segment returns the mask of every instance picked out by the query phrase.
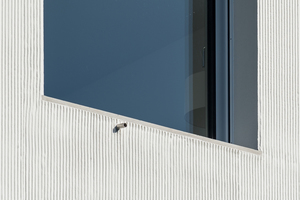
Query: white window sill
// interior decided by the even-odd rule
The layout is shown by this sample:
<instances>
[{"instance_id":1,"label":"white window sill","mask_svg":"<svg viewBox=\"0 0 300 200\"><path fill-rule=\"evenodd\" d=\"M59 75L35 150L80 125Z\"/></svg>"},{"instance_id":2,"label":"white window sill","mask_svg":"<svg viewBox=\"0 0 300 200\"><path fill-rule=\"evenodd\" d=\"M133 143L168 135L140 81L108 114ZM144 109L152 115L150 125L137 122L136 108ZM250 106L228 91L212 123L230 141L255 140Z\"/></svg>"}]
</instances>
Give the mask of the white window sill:
<instances>
[{"instance_id":1,"label":"white window sill","mask_svg":"<svg viewBox=\"0 0 300 200\"><path fill-rule=\"evenodd\" d=\"M191 138L192 138L203 141L233 149L242 151L253 154L260 155L263 153L261 151L245 147L217 140L201 136L186 132L166 127L147 122L120 115L100 110L81 105L61 100L55 98L49 97L43 95L41 100L45 101L74 108L82 110L93 113L98 114L117 119L121 120L125 122L134 123L153 128L172 133L186 137Z\"/></svg>"}]
</instances>

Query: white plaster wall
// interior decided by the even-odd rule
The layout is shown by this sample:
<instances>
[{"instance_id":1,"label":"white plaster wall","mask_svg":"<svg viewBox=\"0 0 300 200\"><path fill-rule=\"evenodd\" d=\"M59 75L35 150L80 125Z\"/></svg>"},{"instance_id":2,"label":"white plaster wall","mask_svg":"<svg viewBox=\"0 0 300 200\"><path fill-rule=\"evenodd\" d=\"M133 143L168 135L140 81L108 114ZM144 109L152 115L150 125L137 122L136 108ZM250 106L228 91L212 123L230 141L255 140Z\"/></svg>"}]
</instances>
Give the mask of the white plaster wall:
<instances>
[{"instance_id":1,"label":"white plaster wall","mask_svg":"<svg viewBox=\"0 0 300 200\"><path fill-rule=\"evenodd\" d=\"M0 162L0 199L213 199L300 199L300 175L299 100L300 79L299 66L299 14L300 9L298 0L258 0L258 88L259 152L172 130L103 112L42 97L43 91L43 0L0 0L0 7ZM115 124L125 120L129 121L129 127L118 133L112 133Z\"/></svg>"}]
</instances>

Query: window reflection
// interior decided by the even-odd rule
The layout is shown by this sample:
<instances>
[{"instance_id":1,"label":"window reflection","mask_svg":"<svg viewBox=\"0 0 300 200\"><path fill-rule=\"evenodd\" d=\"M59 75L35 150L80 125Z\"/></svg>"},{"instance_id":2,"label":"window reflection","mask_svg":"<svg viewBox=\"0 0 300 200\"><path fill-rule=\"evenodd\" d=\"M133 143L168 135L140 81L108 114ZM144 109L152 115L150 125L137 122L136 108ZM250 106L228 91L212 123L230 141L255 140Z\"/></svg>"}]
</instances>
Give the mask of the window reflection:
<instances>
[{"instance_id":1,"label":"window reflection","mask_svg":"<svg viewBox=\"0 0 300 200\"><path fill-rule=\"evenodd\" d=\"M45 95L115 113L139 119L153 123L197 134L207 136L207 42L207 6L205 0L166 0L162 1L156 0L103 1L89 0L84 1L80 0L53 0L44 2L45 36Z\"/></svg>"},{"instance_id":2,"label":"window reflection","mask_svg":"<svg viewBox=\"0 0 300 200\"><path fill-rule=\"evenodd\" d=\"M189 13L193 13L189 19L189 30L190 32L187 43L187 56L189 56L187 67L187 89L188 93L187 100L187 109L186 118L189 123L187 126L189 131L204 136L208 136L207 129L207 87L206 83L207 71L207 61L206 57L207 51L207 27L206 23L207 19L207 14L206 7L207 9L206 1L191 1L189 7Z\"/></svg>"}]
</instances>

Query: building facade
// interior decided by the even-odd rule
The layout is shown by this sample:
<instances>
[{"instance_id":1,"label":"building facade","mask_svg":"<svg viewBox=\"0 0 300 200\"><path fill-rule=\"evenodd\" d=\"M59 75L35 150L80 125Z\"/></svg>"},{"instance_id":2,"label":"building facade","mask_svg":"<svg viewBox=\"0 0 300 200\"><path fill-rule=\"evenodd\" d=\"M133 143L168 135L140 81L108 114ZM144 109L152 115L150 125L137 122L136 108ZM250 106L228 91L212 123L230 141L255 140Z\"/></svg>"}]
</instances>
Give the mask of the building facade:
<instances>
[{"instance_id":1,"label":"building facade","mask_svg":"<svg viewBox=\"0 0 300 200\"><path fill-rule=\"evenodd\" d=\"M0 37L0 114L0 199L238 199L300 199L300 125L300 80L299 53L300 9L298 0L258 0L258 66L258 151L163 127L43 96L44 92L43 35L43 0L1 0ZM128 122L128 127L117 132L112 129L120 122Z\"/></svg>"}]
</instances>

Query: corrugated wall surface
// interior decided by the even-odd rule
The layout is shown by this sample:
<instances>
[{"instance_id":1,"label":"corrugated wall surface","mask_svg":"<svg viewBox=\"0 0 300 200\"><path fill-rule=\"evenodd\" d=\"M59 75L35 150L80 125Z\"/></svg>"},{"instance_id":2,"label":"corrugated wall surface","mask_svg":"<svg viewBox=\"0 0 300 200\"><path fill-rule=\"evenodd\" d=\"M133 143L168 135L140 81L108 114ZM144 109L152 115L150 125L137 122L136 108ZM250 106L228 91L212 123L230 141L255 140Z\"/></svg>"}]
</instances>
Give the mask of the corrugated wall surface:
<instances>
[{"instance_id":1,"label":"corrugated wall surface","mask_svg":"<svg viewBox=\"0 0 300 200\"><path fill-rule=\"evenodd\" d=\"M261 155L241 150L237 148L161 130L136 123L129 123L129 127L118 133L112 133L113 125L122 121L109 116L74 107L42 100L43 88L43 0L0 0L0 66L0 199L211 199L300 199L300 174L299 101L300 78L299 53L299 13L299 0L258 0L258 7L258 75L259 150L263 151Z\"/></svg>"}]
</instances>

